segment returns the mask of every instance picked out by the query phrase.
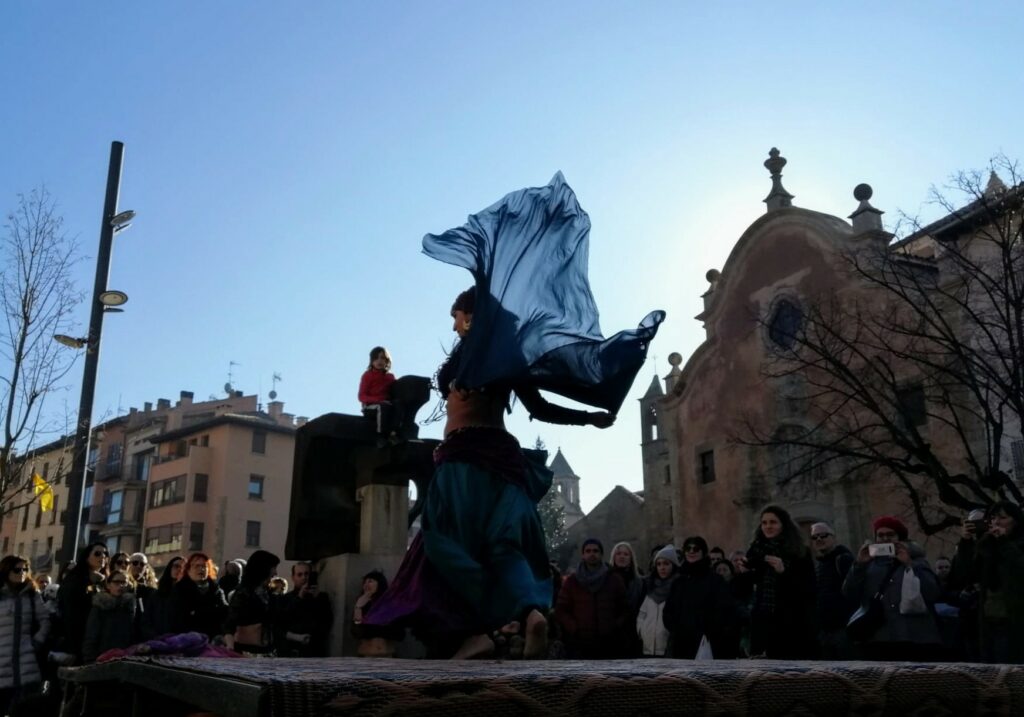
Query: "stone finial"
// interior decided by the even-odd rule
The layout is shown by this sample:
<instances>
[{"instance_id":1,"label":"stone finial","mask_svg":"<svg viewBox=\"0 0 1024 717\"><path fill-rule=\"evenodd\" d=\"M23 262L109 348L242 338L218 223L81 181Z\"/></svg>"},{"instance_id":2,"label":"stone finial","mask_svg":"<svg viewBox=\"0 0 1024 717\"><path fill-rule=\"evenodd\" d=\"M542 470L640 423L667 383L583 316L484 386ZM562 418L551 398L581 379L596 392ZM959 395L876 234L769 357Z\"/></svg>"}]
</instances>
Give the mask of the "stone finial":
<instances>
[{"instance_id":1,"label":"stone finial","mask_svg":"<svg viewBox=\"0 0 1024 717\"><path fill-rule=\"evenodd\" d=\"M706 279L709 283L709 292L713 292L721 278L721 273L719 270L711 268L706 273Z\"/></svg>"},{"instance_id":2,"label":"stone finial","mask_svg":"<svg viewBox=\"0 0 1024 717\"><path fill-rule=\"evenodd\" d=\"M763 200L767 206L767 212L782 208L792 206L793 195L789 194L781 184L781 171L787 163L786 159L780 155L779 149L772 147L769 153L769 159L764 162L764 166L771 172L772 188L768 196Z\"/></svg>"},{"instance_id":3,"label":"stone finial","mask_svg":"<svg viewBox=\"0 0 1024 717\"><path fill-rule=\"evenodd\" d=\"M859 206L849 217L852 221L854 231L858 234L875 231L881 231L883 227L881 217L884 212L873 207L869 201L873 194L871 186L865 183L861 183L854 188L853 196L859 201Z\"/></svg>"},{"instance_id":4,"label":"stone finial","mask_svg":"<svg viewBox=\"0 0 1024 717\"><path fill-rule=\"evenodd\" d=\"M1004 193L1007 189L1007 187L1003 181L994 170L991 170L989 178L986 187L983 193L985 197L992 197Z\"/></svg>"},{"instance_id":5,"label":"stone finial","mask_svg":"<svg viewBox=\"0 0 1024 717\"><path fill-rule=\"evenodd\" d=\"M682 364L683 358L681 354L677 352L672 352L668 357L668 361L672 367L669 373L664 377L665 385L665 390L667 394L671 394L676 385L681 375L680 365Z\"/></svg>"}]
</instances>

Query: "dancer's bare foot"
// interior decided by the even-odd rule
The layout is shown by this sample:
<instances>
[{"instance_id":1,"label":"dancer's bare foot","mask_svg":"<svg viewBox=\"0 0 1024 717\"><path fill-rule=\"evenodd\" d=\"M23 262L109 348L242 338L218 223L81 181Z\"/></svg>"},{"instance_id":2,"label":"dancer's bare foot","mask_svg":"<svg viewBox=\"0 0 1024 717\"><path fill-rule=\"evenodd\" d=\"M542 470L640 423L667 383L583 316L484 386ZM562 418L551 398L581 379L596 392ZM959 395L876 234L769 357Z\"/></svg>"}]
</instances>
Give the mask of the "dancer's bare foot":
<instances>
[{"instance_id":1,"label":"dancer's bare foot","mask_svg":"<svg viewBox=\"0 0 1024 717\"><path fill-rule=\"evenodd\" d=\"M536 608L528 614L526 621L524 659L540 659L547 656L548 648L548 627L547 620Z\"/></svg>"},{"instance_id":2,"label":"dancer's bare foot","mask_svg":"<svg viewBox=\"0 0 1024 717\"><path fill-rule=\"evenodd\" d=\"M474 635L466 639L451 659L456 660L472 659L490 656L494 651L495 645L491 638L485 634Z\"/></svg>"}]
</instances>

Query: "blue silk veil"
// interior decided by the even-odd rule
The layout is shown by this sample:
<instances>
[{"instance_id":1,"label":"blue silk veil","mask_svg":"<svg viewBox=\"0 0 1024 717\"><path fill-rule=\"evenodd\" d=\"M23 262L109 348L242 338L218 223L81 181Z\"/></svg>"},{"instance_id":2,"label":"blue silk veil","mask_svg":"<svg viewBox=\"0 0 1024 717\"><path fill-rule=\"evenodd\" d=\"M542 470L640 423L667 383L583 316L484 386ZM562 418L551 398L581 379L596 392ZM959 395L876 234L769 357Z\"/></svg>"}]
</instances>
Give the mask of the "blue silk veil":
<instances>
[{"instance_id":1,"label":"blue silk veil","mask_svg":"<svg viewBox=\"0 0 1024 717\"><path fill-rule=\"evenodd\" d=\"M471 270L477 290L471 333L465 339L455 384L470 389L490 385L532 385L594 407L617 413L646 357L647 349L665 315L665 311L651 311L634 330L622 331L605 340L601 332L598 313L587 275L590 221L560 171L547 186L518 190L469 218L466 224L438 235L428 234L423 239L424 254L444 262Z\"/></svg>"}]
</instances>

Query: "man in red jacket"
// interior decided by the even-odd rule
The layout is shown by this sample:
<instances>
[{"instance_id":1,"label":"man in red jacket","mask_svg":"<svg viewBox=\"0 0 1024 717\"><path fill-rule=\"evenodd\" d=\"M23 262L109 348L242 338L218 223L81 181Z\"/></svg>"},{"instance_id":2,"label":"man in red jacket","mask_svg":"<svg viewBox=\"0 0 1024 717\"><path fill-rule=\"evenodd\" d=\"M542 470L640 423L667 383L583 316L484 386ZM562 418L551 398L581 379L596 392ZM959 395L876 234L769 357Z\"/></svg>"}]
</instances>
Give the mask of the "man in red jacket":
<instances>
[{"instance_id":1,"label":"man in red jacket","mask_svg":"<svg viewBox=\"0 0 1024 717\"><path fill-rule=\"evenodd\" d=\"M613 659L627 656L628 647L623 638L630 616L625 587L620 577L611 571L603 561L603 544L595 538L589 538L583 543L581 560L575 572L566 579L558 595L554 616L562 629L568 657L572 659Z\"/></svg>"}]
</instances>

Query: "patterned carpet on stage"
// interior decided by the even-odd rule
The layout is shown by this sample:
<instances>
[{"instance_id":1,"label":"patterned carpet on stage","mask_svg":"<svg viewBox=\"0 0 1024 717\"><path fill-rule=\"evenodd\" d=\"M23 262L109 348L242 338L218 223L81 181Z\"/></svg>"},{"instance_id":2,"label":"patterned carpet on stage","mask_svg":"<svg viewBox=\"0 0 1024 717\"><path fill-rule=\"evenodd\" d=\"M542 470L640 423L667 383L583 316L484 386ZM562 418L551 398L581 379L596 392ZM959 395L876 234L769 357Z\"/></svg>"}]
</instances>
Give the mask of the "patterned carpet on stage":
<instances>
[{"instance_id":1,"label":"patterned carpet on stage","mask_svg":"<svg viewBox=\"0 0 1024 717\"><path fill-rule=\"evenodd\" d=\"M311 659L260 659L135 658L122 662L158 666L181 675L182 671L263 688L271 715L445 716L478 715L549 715L568 716L687 715L699 716L794 715L833 717L915 716L1024 715L1024 667L974 664L832 663L762 661L727 661L697 662L670 660L587 662L557 661L527 662L448 662L345 658ZM114 663L75 669L82 681L123 678L127 672Z\"/></svg>"}]
</instances>

